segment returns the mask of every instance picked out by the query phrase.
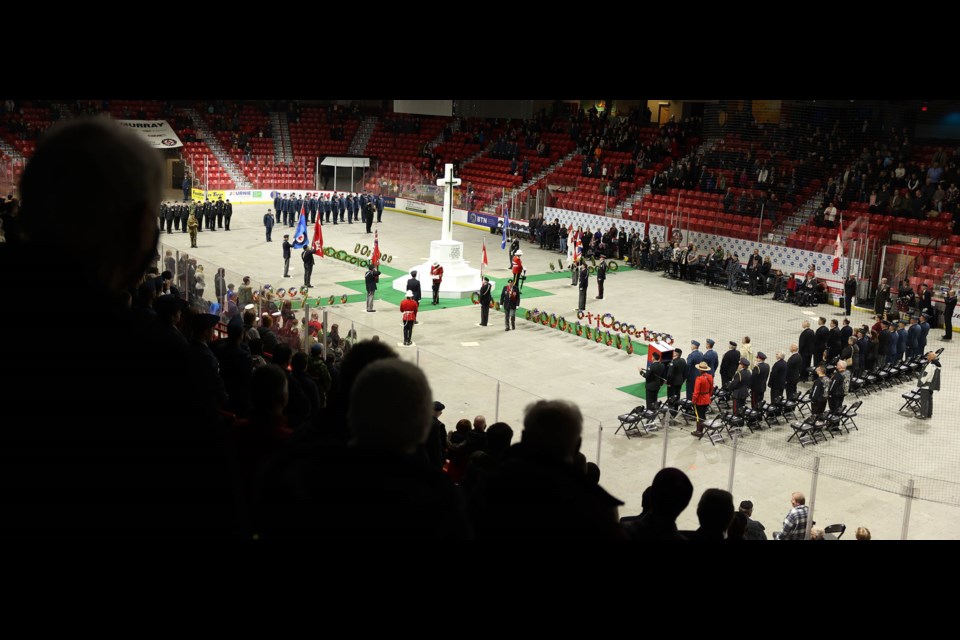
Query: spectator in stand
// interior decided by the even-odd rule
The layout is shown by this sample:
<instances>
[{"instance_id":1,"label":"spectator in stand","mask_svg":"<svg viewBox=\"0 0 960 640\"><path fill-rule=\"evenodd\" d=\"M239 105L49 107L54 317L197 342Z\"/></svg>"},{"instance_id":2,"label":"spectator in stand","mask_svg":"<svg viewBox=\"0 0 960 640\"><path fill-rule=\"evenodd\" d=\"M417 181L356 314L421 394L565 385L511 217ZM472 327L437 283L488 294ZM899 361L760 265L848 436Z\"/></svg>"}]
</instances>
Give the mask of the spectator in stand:
<instances>
[{"instance_id":1,"label":"spectator in stand","mask_svg":"<svg viewBox=\"0 0 960 640\"><path fill-rule=\"evenodd\" d=\"M481 539L537 540L547 536L552 539L575 540L612 540L625 538L617 513L617 507L624 504L590 481L573 463L581 443L582 415L576 406L568 402L541 400L527 407L520 443L511 447L510 456L500 469L490 474L477 489L472 506L477 537Z\"/></svg>"},{"instance_id":2,"label":"spectator in stand","mask_svg":"<svg viewBox=\"0 0 960 640\"><path fill-rule=\"evenodd\" d=\"M765 527L757 521L752 519L754 506L751 500L745 500L740 503L739 509L739 513L747 518L746 529L744 540L766 540Z\"/></svg>"},{"instance_id":3,"label":"spectator in stand","mask_svg":"<svg viewBox=\"0 0 960 640\"><path fill-rule=\"evenodd\" d=\"M700 527L695 531L680 533L691 540L723 540L735 513L732 494L722 489L711 488L706 490L703 494L697 508L697 514Z\"/></svg>"},{"instance_id":4,"label":"spectator in stand","mask_svg":"<svg viewBox=\"0 0 960 640\"><path fill-rule=\"evenodd\" d=\"M625 527L627 535L630 539L646 541L651 540L683 540L676 526L676 519L688 505L693 493L693 486L686 474L676 468L665 468L658 472L648 490L652 493L649 498L649 515ZM648 509L645 505L643 513L647 513Z\"/></svg>"}]
</instances>

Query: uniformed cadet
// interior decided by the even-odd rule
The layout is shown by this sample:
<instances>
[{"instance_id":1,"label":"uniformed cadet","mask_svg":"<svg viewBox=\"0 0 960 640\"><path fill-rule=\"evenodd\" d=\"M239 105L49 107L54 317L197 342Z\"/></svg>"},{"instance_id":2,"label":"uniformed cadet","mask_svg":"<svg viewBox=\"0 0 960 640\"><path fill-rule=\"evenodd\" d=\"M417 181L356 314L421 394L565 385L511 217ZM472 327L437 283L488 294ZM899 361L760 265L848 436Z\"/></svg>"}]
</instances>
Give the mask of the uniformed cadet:
<instances>
[{"instance_id":1,"label":"uniformed cadet","mask_svg":"<svg viewBox=\"0 0 960 640\"><path fill-rule=\"evenodd\" d=\"M187 226L190 237L191 244L191 248L197 248L197 234L199 225L195 216L194 213L190 213L187 223Z\"/></svg>"},{"instance_id":2,"label":"uniformed cadet","mask_svg":"<svg viewBox=\"0 0 960 640\"><path fill-rule=\"evenodd\" d=\"M228 198L224 204L223 213L225 226L225 230L230 230L230 223L233 213L233 205Z\"/></svg>"}]
</instances>

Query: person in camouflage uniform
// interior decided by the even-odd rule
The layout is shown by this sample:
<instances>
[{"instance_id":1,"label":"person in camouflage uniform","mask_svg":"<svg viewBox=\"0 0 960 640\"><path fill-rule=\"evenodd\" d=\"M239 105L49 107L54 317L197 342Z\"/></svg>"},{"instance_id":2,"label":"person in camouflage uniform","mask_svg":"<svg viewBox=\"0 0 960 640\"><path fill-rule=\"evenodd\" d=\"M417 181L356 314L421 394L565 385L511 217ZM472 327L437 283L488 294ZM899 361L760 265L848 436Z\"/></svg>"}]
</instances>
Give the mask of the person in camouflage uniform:
<instances>
[{"instance_id":1,"label":"person in camouflage uniform","mask_svg":"<svg viewBox=\"0 0 960 640\"><path fill-rule=\"evenodd\" d=\"M189 232L191 244L191 248L197 248L197 236L199 224L197 220L193 211L191 211L187 223L187 227Z\"/></svg>"}]
</instances>

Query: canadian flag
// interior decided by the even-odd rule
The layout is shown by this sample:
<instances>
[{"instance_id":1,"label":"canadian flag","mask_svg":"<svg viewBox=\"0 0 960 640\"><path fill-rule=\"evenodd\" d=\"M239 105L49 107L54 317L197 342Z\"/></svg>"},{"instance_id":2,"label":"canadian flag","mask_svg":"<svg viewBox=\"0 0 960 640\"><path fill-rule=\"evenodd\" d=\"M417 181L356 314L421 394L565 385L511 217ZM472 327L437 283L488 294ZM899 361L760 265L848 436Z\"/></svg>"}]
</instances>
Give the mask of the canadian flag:
<instances>
[{"instance_id":1,"label":"canadian flag","mask_svg":"<svg viewBox=\"0 0 960 640\"><path fill-rule=\"evenodd\" d=\"M482 253L481 270L482 272L483 266L489 265L487 252L485 244L485 240L483 240L482 249Z\"/></svg>"},{"instance_id":2,"label":"canadian flag","mask_svg":"<svg viewBox=\"0 0 960 640\"><path fill-rule=\"evenodd\" d=\"M833 274L839 271L841 256L842 258L842 225L838 225L837 237L835 243L835 249L832 270Z\"/></svg>"}]
</instances>

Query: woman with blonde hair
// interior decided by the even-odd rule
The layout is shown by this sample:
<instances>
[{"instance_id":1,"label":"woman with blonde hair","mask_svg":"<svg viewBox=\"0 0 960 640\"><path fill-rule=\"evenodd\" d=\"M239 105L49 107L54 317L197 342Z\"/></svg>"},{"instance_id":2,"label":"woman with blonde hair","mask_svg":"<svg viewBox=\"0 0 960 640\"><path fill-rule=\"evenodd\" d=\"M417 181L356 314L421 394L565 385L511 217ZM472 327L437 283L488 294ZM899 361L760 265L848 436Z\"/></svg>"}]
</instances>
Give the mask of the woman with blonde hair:
<instances>
[{"instance_id":1,"label":"woman with blonde hair","mask_svg":"<svg viewBox=\"0 0 960 640\"><path fill-rule=\"evenodd\" d=\"M871 534L869 530L865 527L858 527L856 534L856 540L871 540Z\"/></svg>"}]
</instances>

